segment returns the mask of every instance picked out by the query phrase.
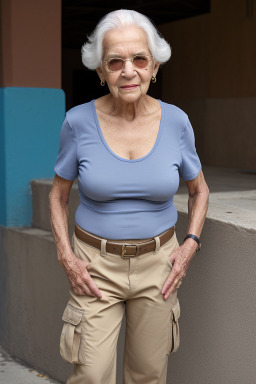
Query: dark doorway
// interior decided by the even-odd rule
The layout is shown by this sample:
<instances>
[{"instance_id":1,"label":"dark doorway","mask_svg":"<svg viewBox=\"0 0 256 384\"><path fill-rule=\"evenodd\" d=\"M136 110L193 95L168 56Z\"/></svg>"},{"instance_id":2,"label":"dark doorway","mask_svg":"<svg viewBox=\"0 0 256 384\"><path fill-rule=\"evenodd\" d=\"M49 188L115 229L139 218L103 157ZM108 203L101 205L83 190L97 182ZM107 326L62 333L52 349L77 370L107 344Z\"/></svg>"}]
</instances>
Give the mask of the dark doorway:
<instances>
[{"instance_id":1,"label":"dark doorway","mask_svg":"<svg viewBox=\"0 0 256 384\"><path fill-rule=\"evenodd\" d=\"M110 7L106 7L104 0L93 0L89 1L79 0L62 0L62 48L63 52L62 65L62 87L66 94L66 107L69 109L74 106L91 100L99 97L109 92L107 86L101 87L99 79L95 71L90 71L83 67L81 60L81 47L86 40L86 36L92 32L100 18L110 11L121 8L133 9L146 15L157 25L188 17L192 17L203 13L210 12L210 0L160 0L156 1L148 0L139 0L121 1L113 0ZM150 85L149 94L156 98L161 98L162 85L161 78L161 68L157 76L157 82Z\"/></svg>"}]
</instances>

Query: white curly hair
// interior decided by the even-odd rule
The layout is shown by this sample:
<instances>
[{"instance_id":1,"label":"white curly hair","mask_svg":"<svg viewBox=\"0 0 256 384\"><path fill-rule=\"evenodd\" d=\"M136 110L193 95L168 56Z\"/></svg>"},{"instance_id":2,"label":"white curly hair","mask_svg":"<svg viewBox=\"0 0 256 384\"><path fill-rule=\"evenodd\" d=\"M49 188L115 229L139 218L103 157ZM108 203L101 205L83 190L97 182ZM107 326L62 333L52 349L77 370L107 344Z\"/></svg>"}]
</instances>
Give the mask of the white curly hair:
<instances>
[{"instance_id":1,"label":"white curly hair","mask_svg":"<svg viewBox=\"0 0 256 384\"><path fill-rule=\"evenodd\" d=\"M110 30L128 25L137 25L146 32L149 49L154 58L155 62L162 64L168 61L171 55L171 47L162 36L148 17L136 11L132 10L120 9L107 14L101 19L92 33L88 36L88 40L82 47L82 63L89 69L94 70L101 66L103 47L102 47L105 34Z\"/></svg>"}]
</instances>

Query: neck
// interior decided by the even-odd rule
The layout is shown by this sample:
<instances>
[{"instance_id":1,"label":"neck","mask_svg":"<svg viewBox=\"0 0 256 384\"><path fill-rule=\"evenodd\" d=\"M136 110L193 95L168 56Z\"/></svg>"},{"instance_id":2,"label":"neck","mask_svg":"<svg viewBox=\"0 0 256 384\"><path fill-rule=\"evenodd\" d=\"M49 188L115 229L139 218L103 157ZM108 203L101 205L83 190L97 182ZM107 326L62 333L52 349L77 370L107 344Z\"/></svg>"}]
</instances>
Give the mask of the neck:
<instances>
[{"instance_id":1,"label":"neck","mask_svg":"<svg viewBox=\"0 0 256 384\"><path fill-rule=\"evenodd\" d=\"M114 98L110 93L109 98L109 100L111 111L110 113L116 116L118 116L128 121L132 121L137 118L137 117L146 113L147 113L148 108L151 104L151 99L149 96L145 95L146 96L141 96L137 101L129 103L125 102L122 100Z\"/></svg>"}]
</instances>

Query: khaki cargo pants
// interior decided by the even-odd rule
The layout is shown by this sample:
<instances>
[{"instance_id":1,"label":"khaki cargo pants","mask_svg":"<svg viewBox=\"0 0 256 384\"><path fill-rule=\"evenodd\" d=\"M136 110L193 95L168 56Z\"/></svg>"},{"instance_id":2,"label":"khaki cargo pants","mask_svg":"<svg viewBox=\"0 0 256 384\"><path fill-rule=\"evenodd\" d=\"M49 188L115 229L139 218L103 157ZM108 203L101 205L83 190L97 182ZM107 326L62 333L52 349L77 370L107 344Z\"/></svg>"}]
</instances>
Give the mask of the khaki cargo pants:
<instances>
[{"instance_id":1,"label":"khaki cargo pants","mask_svg":"<svg viewBox=\"0 0 256 384\"><path fill-rule=\"evenodd\" d=\"M116 384L116 358L117 342L124 311L126 315L126 325L123 384L166 384L168 356L177 350L179 345L179 330L178 319L180 315L180 309L176 291L165 301L161 292L162 287L171 270L172 266L169 256L178 246L175 232L173 236L166 244L159 248L159 238L156 236L156 248L154 252L149 252L140 256L124 259L120 256L106 252L104 240L101 251L86 244L73 235L74 254L88 263L88 271L102 293L102 298L75 295L71 288L70 298L63 315L64 324L61 336L60 351L63 359L74 364L74 369L66 384ZM138 242L144 240L137 240L129 242Z\"/></svg>"}]
</instances>

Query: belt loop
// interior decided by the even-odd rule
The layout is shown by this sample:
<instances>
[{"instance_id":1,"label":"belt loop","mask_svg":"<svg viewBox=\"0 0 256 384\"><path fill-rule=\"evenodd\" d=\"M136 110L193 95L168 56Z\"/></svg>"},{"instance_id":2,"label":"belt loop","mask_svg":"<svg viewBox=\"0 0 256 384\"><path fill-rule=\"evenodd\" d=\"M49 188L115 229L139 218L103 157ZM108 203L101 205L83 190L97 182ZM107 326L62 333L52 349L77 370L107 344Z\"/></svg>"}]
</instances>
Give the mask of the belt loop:
<instances>
[{"instance_id":1,"label":"belt loop","mask_svg":"<svg viewBox=\"0 0 256 384\"><path fill-rule=\"evenodd\" d=\"M106 250L106 246L107 240L105 239L101 239L101 253L100 251L101 256L104 256L104 258L107 254Z\"/></svg>"},{"instance_id":2,"label":"belt loop","mask_svg":"<svg viewBox=\"0 0 256 384\"><path fill-rule=\"evenodd\" d=\"M159 236L155 236L157 237L154 237L155 243L155 249L153 253L154 254L158 253L158 252L160 248L160 241Z\"/></svg>"}]
</instances>

